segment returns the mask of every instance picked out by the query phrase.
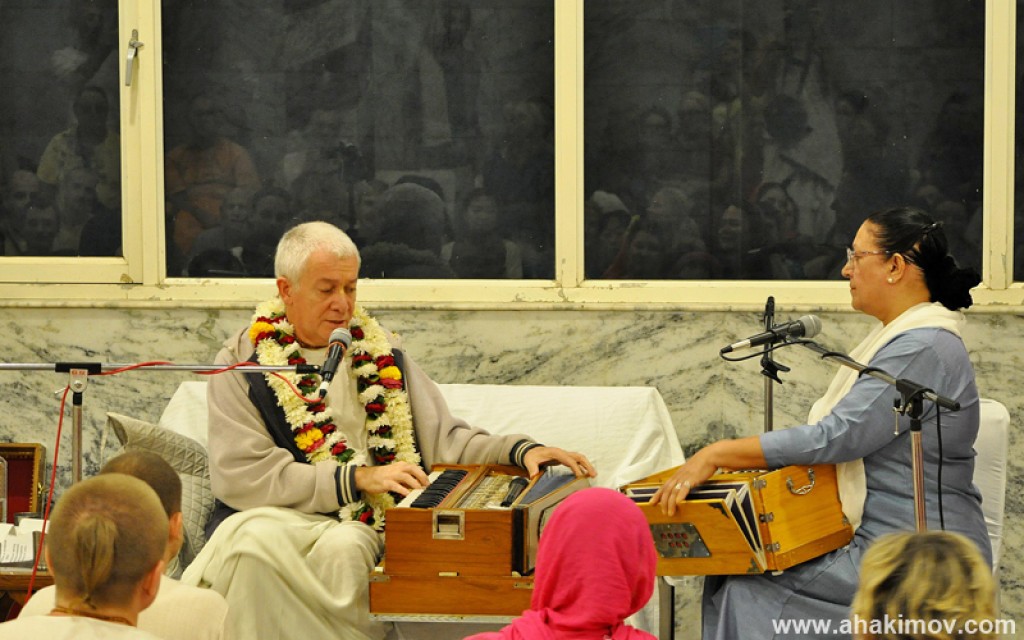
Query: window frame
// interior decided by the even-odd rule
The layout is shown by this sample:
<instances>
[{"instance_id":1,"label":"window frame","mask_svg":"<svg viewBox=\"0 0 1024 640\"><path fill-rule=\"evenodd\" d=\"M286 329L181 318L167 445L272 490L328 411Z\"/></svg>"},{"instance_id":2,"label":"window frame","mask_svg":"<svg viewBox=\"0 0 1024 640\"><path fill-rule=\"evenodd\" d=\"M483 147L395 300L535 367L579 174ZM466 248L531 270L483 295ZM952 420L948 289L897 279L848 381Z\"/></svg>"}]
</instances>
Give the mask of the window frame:
<instances>
[{"instance_id":1,"label":"window frame","mask_svg":"<svg viewBox=\"0 0 1024 640\"><path fill-rule=\"evenodd\" d=\"M583 0L555 1L556 199L555 279L551 280L364 280L360 286L360 301L375 308L490 309L663 309L720 310L761 308L769 294L789 308L834 311L850 310L846 281L612 281L583 279ZM245 308L275 291L270 279L195 279L167 277L164 252L163 160L162 65L159 3L120 0L119 49L123 58L134 28L143 44L136 57L132 86L124 86L124 64L120 65L124 258L0 258L0 305L9 306L114 307L172 308L181 307ZM983 282L974 293L976 311L1005 311L1024 309L1024 283L1012 283L1013 241L1016 3L1010 0L986 3Z\"/></svg>"}]
</instances>

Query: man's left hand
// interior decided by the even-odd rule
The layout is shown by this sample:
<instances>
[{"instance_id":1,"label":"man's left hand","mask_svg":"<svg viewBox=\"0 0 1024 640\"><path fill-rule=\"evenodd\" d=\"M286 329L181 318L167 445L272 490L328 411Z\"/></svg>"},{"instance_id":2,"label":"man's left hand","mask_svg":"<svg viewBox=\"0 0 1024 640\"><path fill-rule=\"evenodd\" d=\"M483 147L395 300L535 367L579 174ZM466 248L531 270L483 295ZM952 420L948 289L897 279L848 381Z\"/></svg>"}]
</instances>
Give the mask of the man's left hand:
<instances>
[{"instance_id":1,"label":"man's left hand","mask_svg":"<svg viewBox=\"0 0 1024 640\"><path fill-rule=\"evenodd\" d=\"M571 452L555 447L540 446L530 449L524 457L524 464L528 473L532 477L540 472L542 466L548 466L554 463L559 463L569 468L578 477L597 477L597 472L585 455L577 452Z\"/></svg>"}]
</instances>

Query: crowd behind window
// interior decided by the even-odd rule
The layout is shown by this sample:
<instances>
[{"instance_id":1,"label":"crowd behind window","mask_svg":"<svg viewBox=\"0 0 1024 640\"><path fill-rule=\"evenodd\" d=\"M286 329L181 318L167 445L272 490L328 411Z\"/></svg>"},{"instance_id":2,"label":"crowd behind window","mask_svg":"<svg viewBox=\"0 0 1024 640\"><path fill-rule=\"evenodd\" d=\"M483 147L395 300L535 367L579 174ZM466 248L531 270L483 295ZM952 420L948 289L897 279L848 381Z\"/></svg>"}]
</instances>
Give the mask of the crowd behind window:
<instances>
[{"instance_id":1,"label":"crowd behind window","mask_svg":"<svg viewBox=\"0 0 1024 640\"><path fill-rule=\"evenodd\" d=\"M898 204L919 204L944 223L958 261L980 268L983 134L984 4L978 0L852 3L830 0L707 1L590 0L583 6L585 277L597 279L837 279L856 228L870 211ZM165 0L162 4L166 269L170 276L270 277L274 247L284 228L303 220L324 219L350 232L367 258L363 276L386 278L551 278L554 274L554 3L550 0L318 0L248 3L243 14L234 0ZM25 88L0 96L4 255L121 255L117 0L72 0L45 4L22 0L0 4L4 59L20 61L0 67L6 85ZM42 45L48 35L67 46L51 51Z\"/></svg>"}]
</instances>

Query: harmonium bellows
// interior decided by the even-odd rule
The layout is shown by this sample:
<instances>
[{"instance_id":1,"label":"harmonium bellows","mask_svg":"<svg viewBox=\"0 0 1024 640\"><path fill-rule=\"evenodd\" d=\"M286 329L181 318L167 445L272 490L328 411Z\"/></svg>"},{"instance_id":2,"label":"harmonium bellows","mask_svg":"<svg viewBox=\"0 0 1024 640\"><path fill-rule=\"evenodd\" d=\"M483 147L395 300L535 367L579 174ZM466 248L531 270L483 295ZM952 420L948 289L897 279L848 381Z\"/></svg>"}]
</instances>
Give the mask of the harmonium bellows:
<instances>
[{"instance_id":1,"label":"harmonium bellows","mask_svg":"<svg viewBox=\"0 0 1024 640\"><path fill-rule=\"evenodd\" d=\"M771 471L737 471L716 473L708 481L691 489L672 517L663 514L660 505L652 506L648 501L678 467L666 470L623 487L622 491L639 505L648 520L658 553L658 575L719 575L759 573L784 570L848 544L854 534L841 509L834 465L814 465L809 467L789 466Z\"/></svg>"},{"instance_id":2,"label":"harmonium bellows","mask_svg":"<svg viewBox=\"0 0 1024 640\"><path fill-rule=\"evenodd\" d=\"M370 577L370 610L372 614L417 614L493 616L516 616L528 608L532 589L532 573L540 534L554 507L572 492L589 486L589 480L550 469L530 480L521 468L503 465L440 465L431 470L429 487L413 493L386 513L385 558Z\"/></svg>"}]
</instances>

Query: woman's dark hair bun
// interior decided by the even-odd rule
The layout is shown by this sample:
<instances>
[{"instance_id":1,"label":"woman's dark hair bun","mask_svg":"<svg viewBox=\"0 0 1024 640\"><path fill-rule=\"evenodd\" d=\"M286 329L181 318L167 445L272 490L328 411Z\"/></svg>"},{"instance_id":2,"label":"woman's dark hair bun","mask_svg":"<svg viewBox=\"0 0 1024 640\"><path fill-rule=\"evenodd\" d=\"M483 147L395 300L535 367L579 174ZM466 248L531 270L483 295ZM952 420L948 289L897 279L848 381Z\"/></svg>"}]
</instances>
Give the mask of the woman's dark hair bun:
<instances>
[{"instance_id":1,"label":"woman's dark hair bun","mask_svg":"<svg viewBox=\"0 0 1024 640\"><path fill-rule=\"evenodd\" d=\"M974 302L969 290L981 283L981 277L974 268L961 268L948 250L948 243L941 222L936 222L922 210L912 207L900 207L874 213L867 219L879 228L878 241L881 248L892 253L900 253L909 261L919 266L922 271L932 302L939 302L949 309L954 310L969 308Z\"/></svg>"},{"instance_id":2,"label":"woman's dark hair bun","mask_svg":"<svg viewBox=\"0 0 1024 640\"><path fill-rule=\"evenodd\" d=\"M925 279L933 302L939 302L951 310L968 309L973 303L973 299L969 291L981 282L981 278L977 271L971 268L959 268L952 256L947 255L943 261L945 268L934 275L930 275L929 271L925 270Z\"/></svg>"}]
</instances>

